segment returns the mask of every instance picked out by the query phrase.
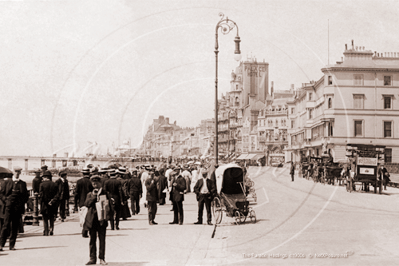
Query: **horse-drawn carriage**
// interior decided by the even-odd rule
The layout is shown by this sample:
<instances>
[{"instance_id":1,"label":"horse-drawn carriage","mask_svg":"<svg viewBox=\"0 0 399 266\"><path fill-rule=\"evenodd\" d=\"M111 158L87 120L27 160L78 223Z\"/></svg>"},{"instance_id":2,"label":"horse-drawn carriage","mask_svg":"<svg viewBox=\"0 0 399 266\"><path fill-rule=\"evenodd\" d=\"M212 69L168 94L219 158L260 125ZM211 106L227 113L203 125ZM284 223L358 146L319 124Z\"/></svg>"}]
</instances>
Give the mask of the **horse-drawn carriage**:
<instances>
[{"instance_id":1,"label":"horse-drawn carriage","mask_svg":"<svg viewBox=\"0 0 399 266\"><path fill-rule=\"evenodd\" d=\"M223 165L216 169L215 173L216 179L216 184L218 196L214 198L212 205L212 209L216 225L221 223L224 211L226 216L235 218L235 224L240 224L246 221L247 217L253 222L256 222L256 215L254 210L249 206L249 202L247 198L247 189L243 170L238 164L226 164L228 165Z\"/></svg>"}]
</instances>

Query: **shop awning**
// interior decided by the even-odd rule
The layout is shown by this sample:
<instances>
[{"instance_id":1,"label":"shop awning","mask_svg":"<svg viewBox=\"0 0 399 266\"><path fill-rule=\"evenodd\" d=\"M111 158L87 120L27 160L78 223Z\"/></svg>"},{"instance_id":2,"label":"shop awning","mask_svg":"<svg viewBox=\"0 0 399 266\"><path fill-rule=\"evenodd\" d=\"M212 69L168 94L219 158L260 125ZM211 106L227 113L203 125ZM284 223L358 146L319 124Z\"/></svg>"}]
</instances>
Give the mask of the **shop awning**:
<instances>
[{"instance_id":1,"label":"shop awning","mask_svg":"<svg viewBox=\"0 0 399 266\"><path fill-rule=\"evenodd\" d=\"M237 160L241 160L245 159L248 155L249 154L241 154L237 159Z\"/></svg>"},{"instance_id":2,"label":"shop awning","mask_svg":"<svg viewBox=\"0 0 399 266\"><path fill-rule=\"evenodd\" d=\"M244 159L247 160L253 160L254 156L255 158L257 154L250 154Z\"/></svg>"}]
</instances>

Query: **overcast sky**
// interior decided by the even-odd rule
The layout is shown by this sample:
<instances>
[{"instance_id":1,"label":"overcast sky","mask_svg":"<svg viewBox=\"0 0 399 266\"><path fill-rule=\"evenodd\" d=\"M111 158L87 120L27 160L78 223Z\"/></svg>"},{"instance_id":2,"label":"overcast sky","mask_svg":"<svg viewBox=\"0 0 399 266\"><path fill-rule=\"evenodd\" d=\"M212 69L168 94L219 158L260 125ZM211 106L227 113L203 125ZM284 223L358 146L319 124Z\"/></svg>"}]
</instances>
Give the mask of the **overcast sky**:
<instances>
[{"instance_id":1,"label":"overcast sky","mask_svg":"<svg viewBox=\"0 0 399 266\"><path fill-rule=\"evenodd\" d=\"M291 83L298 87L303 83L318 79L322 76L321 68L327 64L328 18L330 26L330 64L342 58L345 44L354 39L355 44L377 52L399 52L398 41L398 1L247 1L187 1L116 1L34 1L27 1L0 1L0 40L1 106L0 155L48 155L70 151L73 143L81 150L87 146L89 141L96 141L104 152L109 147L121 145L124 140L131 139L132 146L138 146L149 124L160 115L168 116L172 123L176 120L179 126L197 126L201 119L214 117L214 89L215 61L214 57L215 27L219 20L218 13L222 12L237 23L240 32L242 57L252 56L269 63L270 81L274 81L275 89L289 89ZM219 34L219 88L221 93L229 90L230 73L237 65L233 58L235 30L227 35Z\"/></svg>"}]
</instances>

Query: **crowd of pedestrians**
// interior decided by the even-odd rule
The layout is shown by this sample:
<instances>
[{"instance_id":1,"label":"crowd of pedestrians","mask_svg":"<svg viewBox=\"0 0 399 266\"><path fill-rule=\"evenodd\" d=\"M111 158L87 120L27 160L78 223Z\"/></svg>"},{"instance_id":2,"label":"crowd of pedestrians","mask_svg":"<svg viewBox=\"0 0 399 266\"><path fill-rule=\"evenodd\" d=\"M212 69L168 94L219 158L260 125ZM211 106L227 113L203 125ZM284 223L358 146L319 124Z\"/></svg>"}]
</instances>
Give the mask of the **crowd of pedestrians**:
<instances>
[{"instance_id":1,"label":"crowd of pedestrians","mask_svg":"<svg viewBox=\"0 0 399 266\"><path fill-rule=\"evenodd\" d=\"M55 236L54 223L57 218L63 223L69 215L69 201L73 202L73 212L79 212L82 228L82 237L90 239L89 245L90 259L87 265L96 264L97 260L97 250L96 243L98 237L99 243L99 250L98 257L101 265L106 265L105 258L105 247L106 231L109 222L111 230L119 230L120 221L139 214L141 204L147 209L149 226L157 225L156 218L158 205L168 205L168 198L173 212L173 219L169 224L184 225L184 209L183 205L185 194L195 191L198 203L198 220L193 224L203 224L203 217L204 205L207 212L207 223L212 225L211 206L212 199L216 196L215 171L216 167L208 165L180 165L162 164L156 168L152 165L144 165L131 169L115 164L105 168L95 167L87 167L82 170L82 177L77 181L70 200L70 186L67 169L61 169L58 174L59 178L53 182L53 176L46 166L35 170L35 176L32 181L32 192L38 196L39 209L43 222L43 236ZM23 233L22 217L30 195L25 182L19 179L22 168L16 168L13 173L6 175L0 175L0 251L2 251L8 238L10 239L9 250L15 250L15 245L18 233Z\"/></svg>"}]
</instances>

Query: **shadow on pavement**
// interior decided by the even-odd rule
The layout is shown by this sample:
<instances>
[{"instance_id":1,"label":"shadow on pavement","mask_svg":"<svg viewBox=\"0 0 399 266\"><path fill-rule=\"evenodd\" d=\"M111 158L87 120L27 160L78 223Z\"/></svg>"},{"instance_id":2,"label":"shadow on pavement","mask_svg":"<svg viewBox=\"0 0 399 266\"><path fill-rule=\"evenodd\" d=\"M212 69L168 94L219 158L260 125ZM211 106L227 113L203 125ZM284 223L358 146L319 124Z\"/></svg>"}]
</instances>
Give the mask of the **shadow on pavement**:
<instances>
[{"instance_id":1,"label":"shadow on pavement","mask_svg":"<svg viewBox=\"0 0 399 266\"><path fill-rule=\"evenodd\" d=\"M148 230L148 228L121 228L118 230Z\"/></svg>"},{"instance_id":2,"label":"shadow on pavement","mask_svg":"<svg viewBox=\"0 0 399 266\"><path fill-rule=\"evenodd\" d=\"M111 262L107 261L108 265L111 266L134 266L147 265L150 263L148 262Z\"/></svg>"},{"instance_id":3,"label":"shadow on pavement","mask_svg":"<svg viewBox=\"0 0 399 266\"><path fill-rule=\"evenodd\" d=\"M46 247L37 247L21 248L17 248L17 252L19 250L27 250L40 249L55 248L68 247L66 246L48 246Z\"/></svg>"},{"instance_id":4,"label":"shadow on pavement","mask_svg":"<svg viewBox=\"0 0 399 266\"><path fill-rule=\"evenodd\" d=\"M26 233L22 234L18 234L18 238L34 237L43 236L43 233Z\"/></svg>"}]
</instances>

